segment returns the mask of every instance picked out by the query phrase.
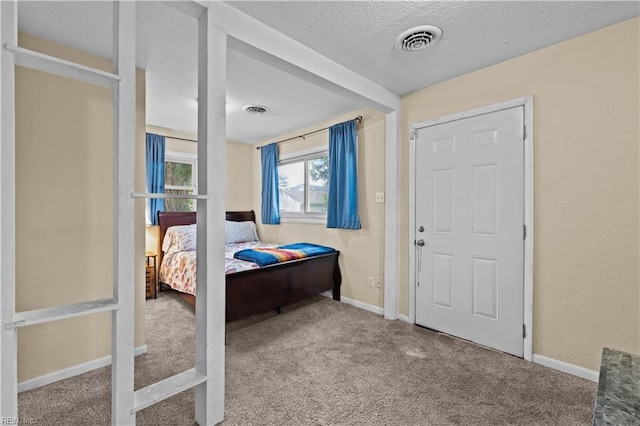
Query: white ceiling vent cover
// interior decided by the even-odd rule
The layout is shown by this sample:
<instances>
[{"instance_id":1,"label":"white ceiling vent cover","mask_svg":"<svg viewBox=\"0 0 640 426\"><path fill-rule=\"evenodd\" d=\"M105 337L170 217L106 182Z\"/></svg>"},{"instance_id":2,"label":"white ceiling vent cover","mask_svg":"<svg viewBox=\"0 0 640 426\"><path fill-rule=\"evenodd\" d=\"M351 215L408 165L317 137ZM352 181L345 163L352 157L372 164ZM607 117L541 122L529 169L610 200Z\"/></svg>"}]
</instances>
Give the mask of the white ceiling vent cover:
<instances>
[{"instance_id":1,"label":"white ceiling vent cover","mask_svg":"<svg viewBox=\"0 0 640 426\"><path fill-rule=\"evenodd\" d=\"M243 107L244 111L250 114L257 115L261 115L267 112L267 108L263 106L259 105L247 105Z\"/></svg>"},{"instance_id":2,"label":"white ceiling vent cover","mask_svg":"<svg viewBox=\"0 0 640 426\"><path fill-rule=\"evenodd\" d=\"M436 26L430 25L424 25L409 29L400 34L396 39L395 44L396 49L402 52L412 52L424 49L430 46L442 37L442 29Z\"/></svg>"}]
</instances>

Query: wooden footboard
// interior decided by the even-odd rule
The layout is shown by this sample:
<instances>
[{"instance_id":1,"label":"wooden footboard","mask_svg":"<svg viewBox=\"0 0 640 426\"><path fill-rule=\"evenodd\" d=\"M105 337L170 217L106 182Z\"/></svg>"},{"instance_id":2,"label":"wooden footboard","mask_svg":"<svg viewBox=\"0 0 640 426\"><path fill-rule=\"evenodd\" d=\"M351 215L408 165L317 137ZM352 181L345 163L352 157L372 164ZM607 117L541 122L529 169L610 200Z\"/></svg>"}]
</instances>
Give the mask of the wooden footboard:
<instances>
[{"instance_id":1,"label":"wooden footboard","mask_svg":"<svg viewBox=\"0 0 640 426\"><path fill-rule=\"evenodd\" d=\"M340 288L342 279L338 261L340 252L336 251L328 254L271 265L257 269L248 270L226 275L226 318L227 322L270 311L321 293L329 290L333 290L333 299L340 301ZM194 212L178 213L159 212L160 245L169 226L195 224L196 216ZM245 212L227 212L225 220L238 221L250 220L255 222L255 215L253 211ZM184 299L195 305L195 297L190 295Z\"/></svg>"},{"instance_id":2,"label":"wooden footboard","mask_svg":"<svg viewBox=\"0 0 640 426\"><path fill-rule=\"evenodd\" d=\"M339 252L268 266L256 269L226 275L226 321L232 321L278 308L317 295L322 292L332 290L334 300L340 300L341 275L338 264Z\"/></svg>"}]
</instances>

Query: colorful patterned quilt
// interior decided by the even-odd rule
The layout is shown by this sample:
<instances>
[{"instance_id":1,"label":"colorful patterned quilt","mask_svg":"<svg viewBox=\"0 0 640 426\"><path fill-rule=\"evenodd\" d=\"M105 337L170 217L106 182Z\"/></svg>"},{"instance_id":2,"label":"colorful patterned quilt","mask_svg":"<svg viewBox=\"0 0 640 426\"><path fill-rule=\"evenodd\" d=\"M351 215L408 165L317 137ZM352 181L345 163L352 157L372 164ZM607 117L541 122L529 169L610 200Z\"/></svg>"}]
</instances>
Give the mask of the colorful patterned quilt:
<instances>
[{"instance_id":1,"label":"colorful patterned quilt","mask_svg":"<svg viewBox=\"0 0 640 426\"><path fill-rule=\"evenodd\" d=\"M309 243L297 243L276 247L260 247L241 250L235 253L234 257L241 260L251 262L259 265L260 267L293 260L300 259L307 257L330 253L336 251L333 248Z\"/></svg>"},{"instance_id":2,"label":"colorful patterned quilt","mask_svg":"<svg viewBox=\"0 0 640 426\"><path fill-rule=\"evenodd\" d=\"M196 250L180 251L164 255L159 271L159 281L167 284L174 289L178 291L190 294L195 295L196 275ZM249 248L262 247L277 247L274 244L257 241L228 244L225 247L225 273L228 274L259 268L258 264L237 259L233 257L237 251Z\"/></svg>"}]
</instances>

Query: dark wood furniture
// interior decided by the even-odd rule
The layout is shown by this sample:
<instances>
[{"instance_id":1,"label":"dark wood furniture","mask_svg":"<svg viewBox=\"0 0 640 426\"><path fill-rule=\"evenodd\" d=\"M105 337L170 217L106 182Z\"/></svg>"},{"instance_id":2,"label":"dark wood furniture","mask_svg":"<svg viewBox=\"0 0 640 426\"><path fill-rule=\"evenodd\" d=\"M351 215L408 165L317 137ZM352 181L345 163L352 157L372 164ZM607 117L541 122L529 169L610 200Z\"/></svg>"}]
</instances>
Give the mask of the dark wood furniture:
<instances>
[{"instance_id":1,"label":"dark wood furniture","mask_svg":"<svg viewBox=\"0 0 640 426\"><path fill-rule=\"evenodd\" d=\"M274 309L279 311L281 307L312 296L324 291L333 290L333 300L340 300L341 274L338 263L339 251L333 253L302 259L267 266L257 269L249 270L226 275L226 318L227 322L266 312ZM196 212L158 212L159 224L160 248L167 230L171 226L192 224L196 222ZM226 212L226 221L255 221L255 212L251 211L232 211ZM195 298L184 298L193 303ZM162 262L162 252L159 260Z\"/></svg>"},{"instance_id":2,"label":"dark wood furniture","mask_svg":"<svg viewBox=\"0 0 640 426\"><path fill-rule=\"evenodd\" d=\"M146 260L146 299L153 298L157 298L157 254L152 252L145 252Z\"/></svg>"}]
</instances>

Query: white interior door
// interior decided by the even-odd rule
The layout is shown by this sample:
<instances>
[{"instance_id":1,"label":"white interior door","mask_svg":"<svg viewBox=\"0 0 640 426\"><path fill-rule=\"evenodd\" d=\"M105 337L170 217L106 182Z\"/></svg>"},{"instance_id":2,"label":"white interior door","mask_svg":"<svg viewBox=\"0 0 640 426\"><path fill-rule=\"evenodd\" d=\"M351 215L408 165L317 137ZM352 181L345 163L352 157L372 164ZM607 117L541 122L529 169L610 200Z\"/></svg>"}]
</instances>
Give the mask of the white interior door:
<instances>
[{"instance_id":1,"label":"white interior door","mask_svg":"<svg viewBox=\"0 0 640 426\"><path fill-rule=\"evenodd\" d=\"M523 356L524 256L524 147L523 106L417 129L415 142L416 156L416 192L415 196L416 240L416 323L518 356Z\"/></svg>"}]
</instances>

